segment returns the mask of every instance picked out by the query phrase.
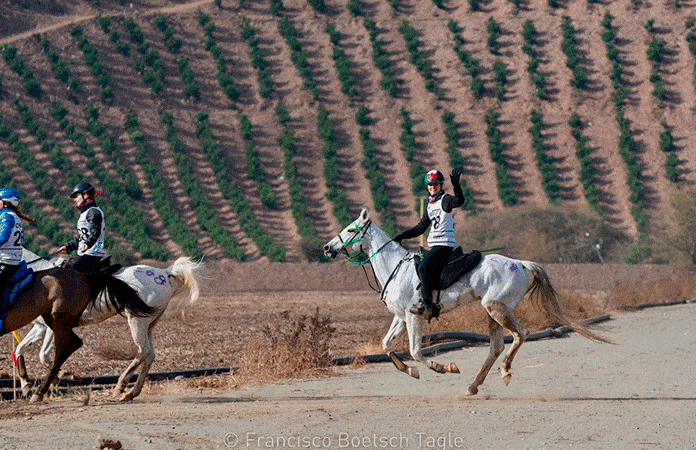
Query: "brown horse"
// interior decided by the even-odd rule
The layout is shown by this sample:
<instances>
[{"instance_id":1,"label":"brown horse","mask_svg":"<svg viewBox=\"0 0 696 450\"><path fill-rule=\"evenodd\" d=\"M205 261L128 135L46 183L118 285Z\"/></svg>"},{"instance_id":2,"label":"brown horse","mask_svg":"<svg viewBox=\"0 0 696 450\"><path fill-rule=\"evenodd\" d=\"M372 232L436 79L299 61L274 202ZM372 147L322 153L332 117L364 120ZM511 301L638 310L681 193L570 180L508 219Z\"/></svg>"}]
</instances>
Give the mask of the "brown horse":
<instances>
[{"instance_id":1,"label":"brown horse","mask_svg":"<svg viewBox=\"0 0 696 450\"><path fill-rule=\"evenodd\" d=\"M120 313L126 310L131 314L137 316L146 316L158 313L155 309L145 304L128 284L110 275L97 273L89 274L76 272L72 270L58 267L34 273L33 279L17 297L13 305L7 310L0 326L0 336L21 328L41 316L54 333L56 349L54 360L47 376L32 397L31 402L41 401L53 380L57 375L63 363L78 349L82 346L82 340L73 332L73 328L77 327L79 318L87 307L94 307L94 303L99 293L104 292L112 307Z\"/></svg>"}]
</instances>

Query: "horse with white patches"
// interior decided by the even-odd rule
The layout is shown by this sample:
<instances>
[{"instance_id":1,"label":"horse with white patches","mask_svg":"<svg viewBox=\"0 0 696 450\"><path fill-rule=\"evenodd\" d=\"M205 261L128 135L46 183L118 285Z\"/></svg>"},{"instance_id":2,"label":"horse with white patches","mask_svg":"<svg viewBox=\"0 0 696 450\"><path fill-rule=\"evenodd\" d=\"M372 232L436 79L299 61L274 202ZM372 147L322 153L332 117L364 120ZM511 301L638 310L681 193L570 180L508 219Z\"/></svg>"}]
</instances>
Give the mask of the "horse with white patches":
<instances>
[{"instance_id":1,"label":"horse with white patches","mask_svg":"<svg viewBox=\"0 0 696 450\"><path fill-rule=\"evenodd\" d=\"M143 265L130 266L119 270L112 275L125 282L135 290L146 305L154 309L155 313L151 315L139 316L125 312L133 340L137 347L138 351L136 356L120 377L114 391L114 397L121 395L119 400L124 401L131 400L139 395L144 384L146 376L155 357L155 353L151 338L153 329L173 297L182 293L186 287L191 305L199 298L202 264L193 261L187 257L180 257L170 266L164 269ZM23 393L27 395L32 386L26 371L23 354L27 347L43 338L45 339L40 352L40 359L45 364L50 364L50 353L53 348L53 334L40 317L34 321L34 326L24 338L16 350ZM86 309L79 318L78 326L96 324L113 316L117 313L102 294L93 306ZM50 261L43 260L33 253L26 251L24 258L28 265L38 270L63 263L60 258ZM140 367L137 381L130 390L124 393L132 374Z\"/></svg>"},{"instance_id":2,"label":"horse with white patches","mask_svg":"<svg viewBox=\"0 0 696 450\"><path fill-rule=\"evenodd\" d=\"M484 256L478 265L440 294L441 314L446 313L461 305L479 300L488 315L488 324L490 336L490 354L467 391L467 395L475 395L495 362L504 350L503 328L508 329L513 334L513 342L501 365L502 380L508 385L512 377L511 366L516 353L529 335L529 331L514 315L515 308L528 292L537 307L545 311L558 322L571 328L583 336L598 342L607 343L611 341L591 331L589 327L570 318L563 311L545 270L536 262L516 260L496 254ZM382 299L394 317L390 328L382 342L383 347L398 369L418 379L419 373L416 367L405 365L392 350L394 339L407 328L411 357L439 373L460 373L455 363L444 365L432 360L426 360L421 353L423 318L408 311L420 299L419 280L414 262L415 255L394 241L370 219L368 211L363 209L358 219L349 225L323 247L325 255L332 257L343 254L350 259L350 252L360 252L369 256L359 264L371 263L381 288Z\"/></svg>"}]
</instances>

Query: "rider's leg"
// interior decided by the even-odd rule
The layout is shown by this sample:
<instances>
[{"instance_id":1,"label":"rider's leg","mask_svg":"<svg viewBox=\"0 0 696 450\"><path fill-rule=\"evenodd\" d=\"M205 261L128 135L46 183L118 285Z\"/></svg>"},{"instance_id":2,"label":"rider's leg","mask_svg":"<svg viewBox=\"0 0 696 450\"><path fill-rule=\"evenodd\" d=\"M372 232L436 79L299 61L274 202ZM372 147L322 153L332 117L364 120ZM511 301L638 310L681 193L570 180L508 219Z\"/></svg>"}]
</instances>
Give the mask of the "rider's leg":
<instances>
[{"instance_id":1,"label":"rider's leg","mask_svg":"<svg viewBox=\"0 0 696 450\"><path fill-rule=\"evenodd\" d=\"M421 277L422 289L422 302L417 303L410 311L415 314L427 315L432 314L434 302L433 301L433 291L439 288L441 274L444 267L449 260L454 248L443 246L435 246L424 256L419 267L419 272Z\"/></svg>"},{"instance_id":2,"label":"rider's leg","mask_svg":"<svg viewBox=\"0 0 696 450\"><path fill-rule=\"evenodd\" d=\"M80 272L91 273L96 272L99 270L101 258L96 256L86 255L81 255L70 267L71 269Z\"/></svg>"}]
</instances>

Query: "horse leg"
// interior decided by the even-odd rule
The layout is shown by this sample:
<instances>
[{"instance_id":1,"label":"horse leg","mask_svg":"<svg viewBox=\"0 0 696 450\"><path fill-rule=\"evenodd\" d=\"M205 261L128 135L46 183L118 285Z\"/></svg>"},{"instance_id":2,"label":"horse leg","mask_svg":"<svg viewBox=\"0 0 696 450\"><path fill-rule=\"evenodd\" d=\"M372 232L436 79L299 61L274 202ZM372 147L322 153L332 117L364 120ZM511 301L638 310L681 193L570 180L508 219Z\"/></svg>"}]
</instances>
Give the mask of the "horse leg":
<instances>
[{"instance_id":1,"label":"horse leg","mask_svg":"<svg viewBox=\"0 0 696 450\"><path fill-rule=\"evenodd\" d=\"M31 399L31 403L41 401L48 390L52 382L58 374L63 363L78 349L82 346L82 341L73 331L70 325L76 322L75 318L70 315L63 313L56 313L53 318L54 330L56 345L56 353L53 363L47 376L39 388L34 394Z\"/></svg>"},{"instance_id":2,"label":"horse leg","mask_svg":"<svg viewBox=\"0 0 696 450\"><path fill-rule=\"evenodd\" d=\"M29 378L25 363L24 353L33 343L39 341L45 334L48 326L37 320L34 325L17 347L15 353L17 360L18 369L22 392L23 397L28 397L31 391L33 385Z\"/></svg>"},{"instance_id":3,"label":"horse leg","mask_svg":"<svg viewBox=\"0 0 696 450\"><path fill-rule=\"evenodd\" d=\"M136 397L140 394L150 367L155 357L154 349L151 340L151 332L161 315L154 319L151 317L137 317L129 316L128 319L132 337L138 348L138 353L132 362L119 378L113 394L114 398L120 396L119 401L129 401ZM124 393L131 377L139 365L140 367L140 372L135 384L128 392Z\"/></svg>"},{"instance_id":4,"label":"horse leg","mask_svg":"<svg viewBox=\"0 0 696 450\"><path fill-rule=\"evenodd\" d=\"M502 304L499 304L498 321L513 334L513 343L503 360L501 367L501 375L505 384L508 385L511 379L512 375L510 371L512 362L521 345L526 341L530 333L528 329L516 318L512 310L508 307Z\"/></svg>"},{"instance_id":5,"label":"horse leg","mask_svg":"<svg viewBox=\"0 0 696 450\"><path fill-rule=\"evenodd\" d=\"M397 369L415 378L419 378L419 373L417 367L408 366L401 361L401 360L392 349L394 340L404 329L406 324L405 321L397 316L394 316L392 323L389 330L383 339L382 344L382 348L386 351L388 356Z\"/></svg>"},{"instance_id":6,"label":"horse leg","mask_svg":"<svg viewBox=\"0 0 696 450\"><path fill-rule=\"evenodd\" d=\"M135 327L137 331L132 331L135 340L137 335L139 346L139 353L136 359L140 361L133 366L133 370L139 363L140 367L140 372L136 381L132 389L125 393L119 400L122 401L129 401L136 397L140 394L151 365L155 358L155 353L151 338L152 330L161 316L159 316L153 320L151 318L132 318L131 330Z\"/></svg>"},{"instance_id":7,"label":"horse leg","mask_svg":"<svg viewBox=\"0 0 696 450\"><path fill-rule=\"evenodd\" d=\"M26 369L25 360L23 355L17 356L18 374L20 380L22 395L24 398L28 397L34 384L30 380Z\"/></svg>"},{"instance_id":8,"label":"horse leg","mask_svg":"<svg viewBox=\"0 0 696 450\"><path fill-rule=\"evenodd\" d=\"M459 369L454 362L444 365L432 360L426 360L422 353L422 327L423 319L420 317L409 313L410 319L407 323L407 327L409 335L410 352L414 360L418 361L424 364L433 371L440 373L459 373Z\"/></svg>"},{"instance_id":9,"label":"horse leg","mask_svg":"<svg viewBox=\"0 0 696 450\"><path fill-rule=\"evenodd\" d=\"M469 387L465 395L476 395L478 392L478 387L482 384L493 365L504 349L504 339L502 326L488 313L490 344L490 351L489 355L481 368L474 381Z\"/></svg>"},{"instance_id":10,"label":"horse leg","mask_svg":"<svg viewBox=\"0 0 696 450\"><path fill-rule=\"evenodd\" d=\"M394 316L393 320L389 329L387 333L384 337L382 341L382 347L384 351L389 351L393 348L393 343L396 338L404 330L405 326L405 321L397 316Z\"/></svg>"}]
</instances>

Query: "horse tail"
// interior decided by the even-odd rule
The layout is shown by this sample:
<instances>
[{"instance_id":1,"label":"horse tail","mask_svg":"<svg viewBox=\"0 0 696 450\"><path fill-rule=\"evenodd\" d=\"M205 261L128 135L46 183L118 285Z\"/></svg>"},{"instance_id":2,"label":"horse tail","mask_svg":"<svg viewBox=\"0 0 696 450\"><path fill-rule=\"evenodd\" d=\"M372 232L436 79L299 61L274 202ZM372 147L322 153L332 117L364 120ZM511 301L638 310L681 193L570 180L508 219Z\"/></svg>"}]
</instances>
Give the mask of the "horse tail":
<instances>
[{"instance_id":1,"label":"horse tail","mask_svg":"<svg viewBox=\"0 0 696 450\"><path fill-rule=\"evenodd\" d=\"M86 273L84 274L90 289L90 296L89 307L96 307L97 299L100 294L104 295L105 303L109 304L117 313L121 314L125 311L134 316L139 317L144 317L156 314L158 309L148 305L140 298L138 294L133 288L123 281L116 278L111 275L100 273Z\"/></svg>"},{"instance_id":2,"label":"horse tail","mask_svg":"<svg viewBox=\"0 0 696 450\"><path fill-rule=\"evenodd\" d=\"M176 296L182 291L184 287L188 288L189 294L189 304L195 303L198 299L200 295L200 288L202 263L193 261L190 257L179 257L166 271L169 276L173 276L179 280L181 284L172 296ZM195 325L188 322L187 308L182 308L181 312L183 321L190 325Z\"/></svg>"},{"instance_id":3,"label":"horse tail","mask_svg":"<svg viewBox=\"0 0 696 450\"><path fill-rule=\"evenodd\" d=\"M589 339L599 342L613 344L612 341L593 332L588 325L576 321L567 316L560 305L557 293L553 287L547 274L543 267L537 263L529 261L522 261L522 266L533 274L533 280L527 290L533 302L536 307L545 311L554 319L560 323L571 328L579 334Z\"/></svg>"}]
</instances>

